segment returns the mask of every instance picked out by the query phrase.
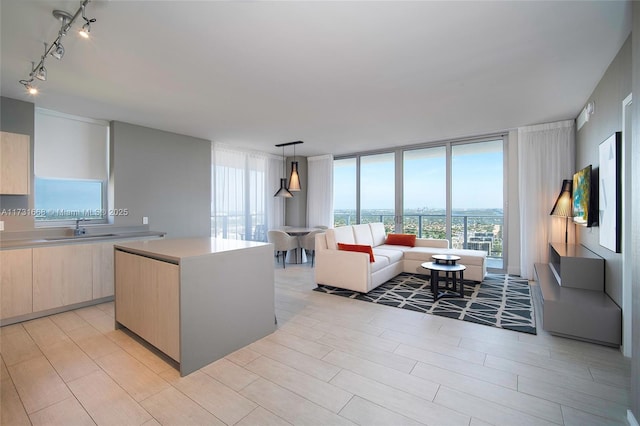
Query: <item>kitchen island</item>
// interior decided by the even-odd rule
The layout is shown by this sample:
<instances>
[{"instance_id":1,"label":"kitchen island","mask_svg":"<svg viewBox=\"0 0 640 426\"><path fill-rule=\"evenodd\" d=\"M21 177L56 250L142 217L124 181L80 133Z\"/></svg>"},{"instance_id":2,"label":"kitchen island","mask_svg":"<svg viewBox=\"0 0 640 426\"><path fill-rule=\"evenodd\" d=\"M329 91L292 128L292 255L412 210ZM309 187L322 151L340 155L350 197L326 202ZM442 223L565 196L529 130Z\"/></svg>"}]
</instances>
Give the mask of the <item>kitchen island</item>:
<instances>
[{"instance_id":1,"label":"kitchen island","mask_svg":"<svg viewBox=\"0 0 640 426\"><path fill-rule=\"evenodd\" d=\"M116 327L126 327L177 362L182 377L210 363L275 331L273 245L264 243L214 238L186 238L136 242L115 245L115 313Z\"/></svg>"}]
</instances>

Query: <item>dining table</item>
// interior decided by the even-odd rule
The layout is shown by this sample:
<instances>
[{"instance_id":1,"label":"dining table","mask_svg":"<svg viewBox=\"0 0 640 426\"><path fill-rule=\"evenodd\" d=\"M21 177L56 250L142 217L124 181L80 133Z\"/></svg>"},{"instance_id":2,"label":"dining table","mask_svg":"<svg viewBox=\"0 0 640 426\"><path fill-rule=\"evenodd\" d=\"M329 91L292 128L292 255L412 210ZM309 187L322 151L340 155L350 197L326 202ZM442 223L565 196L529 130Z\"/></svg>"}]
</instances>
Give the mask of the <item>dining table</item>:
<instances>
[{"instance_id":1,"label":"dining table","mask_svg":"<svg viewBox=\"0 0 640 426\"><path fill-rule=\"evenodd\" d=\"M300 241L300 237L302 237L317 229L312 227L286 226L274 228L285 232L289 235L298 237L298 243L300 251L299 262L297 256L292 256L289 251L286 256L285 261L289 263L306 263L307 261L305 250L301 246Z\"/></svg>"}]
</instances>

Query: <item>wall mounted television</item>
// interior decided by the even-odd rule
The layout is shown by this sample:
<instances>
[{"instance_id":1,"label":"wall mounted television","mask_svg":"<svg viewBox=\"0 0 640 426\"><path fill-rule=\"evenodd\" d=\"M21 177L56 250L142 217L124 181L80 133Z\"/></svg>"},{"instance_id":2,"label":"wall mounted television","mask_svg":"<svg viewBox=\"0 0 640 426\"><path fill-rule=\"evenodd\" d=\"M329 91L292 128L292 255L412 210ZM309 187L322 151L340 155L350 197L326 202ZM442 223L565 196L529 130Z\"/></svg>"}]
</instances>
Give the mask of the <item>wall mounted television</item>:
<instances>
[{"instance_id":1,"label":"wall mounted television","mask_svg":"<svg viewBox=\"0 0 640 426\"><path fill-rule=\"evenodd\" d=\"M598 198L597 177L594 181L594 174L598 173L592 169L592 165L588 165L574 174L573 179L573 192L572 196L573 212L573 221L576 225L587 226L589 227L598 225L597 214L598 210L597 203Z\"/></svg>"}]
</instances>

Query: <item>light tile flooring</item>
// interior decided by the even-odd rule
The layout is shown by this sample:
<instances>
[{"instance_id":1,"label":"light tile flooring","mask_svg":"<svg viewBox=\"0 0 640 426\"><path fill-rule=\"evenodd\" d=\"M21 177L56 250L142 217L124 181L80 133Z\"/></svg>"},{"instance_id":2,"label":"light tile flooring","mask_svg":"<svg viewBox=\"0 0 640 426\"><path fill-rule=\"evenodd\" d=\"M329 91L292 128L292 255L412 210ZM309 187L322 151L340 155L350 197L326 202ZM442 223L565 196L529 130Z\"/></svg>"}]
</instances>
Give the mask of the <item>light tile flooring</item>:
<instances>
[{"instance_id":1,"label":"light tile flooring","mask_svg":"<svg viewBox=\"0 0 640 426\"><path fill-rule=\"evenodd\" d=\"M334 425L347 424L380 425L534 425L555 424L578 425L624 424L629 395L630 363L615 349L554 337L544 332L538 318L538 336L528 335L314 292L313 271L308 265L293 265L284 270L276 267L277 332L183 378L165 360L122 331L113 329L114 304L108 303L1 328L1 425L35 424L67 425L102 424L125 425L284 425L289 424Z\"/></svg>"}]
</instances>

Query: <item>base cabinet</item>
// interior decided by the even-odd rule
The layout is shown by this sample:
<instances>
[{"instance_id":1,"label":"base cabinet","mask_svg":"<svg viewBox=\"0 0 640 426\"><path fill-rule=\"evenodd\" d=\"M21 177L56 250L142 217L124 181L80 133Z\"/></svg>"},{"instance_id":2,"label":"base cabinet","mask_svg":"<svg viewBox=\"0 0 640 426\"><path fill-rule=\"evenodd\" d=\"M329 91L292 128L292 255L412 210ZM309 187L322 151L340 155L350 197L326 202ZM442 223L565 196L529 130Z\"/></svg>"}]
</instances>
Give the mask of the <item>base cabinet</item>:
<instances>
[{"instance_id":1,"label":"base cabinet","mask_svg":"<svg viewBox=\"0 0 640 426\"><path fill-rule=\"evenodd\" d=\"M62 246L33 248L33 312L89 301L93 298L92 249L90 245L82 244L71 244Z\"/></svg>"},{"instance_id":2,"label":"base cabinet","mask_svg":"<svg viewBox=\"0 0 640 426\"><path fill-rule=\"evenodd\" d=\"M32 303L32 249L20 249L14 250L0 251L0 318L2 319L31 313L33 308Z\"/></svg>"},{"instance_id":3,"label":"base cabinet","mask_svg":"<svg viewBox=\"0 0 640 426\"><path fill-rule=\"evenodd\" d=\"M159 349L176 361L180 363L179 306L179 266L174 264L120 251L116 251L115 258L118 267L116 271L116 280L118 287L115 300L116 314L118 321Z\"/></svg>"},{"instance_id":4,"label":"base cabinet","mask_svg":"<svg viewBox=\"0 0 640 426\"><path fill-rule=\"evenodd\" d=\"M62 245L0 250L0 326L11 324L110 300L114 295L114 247L115 243L157 239L162 238L154 235L120 240L90 243L71 243Z\"/></svg>"}]
</instances>

